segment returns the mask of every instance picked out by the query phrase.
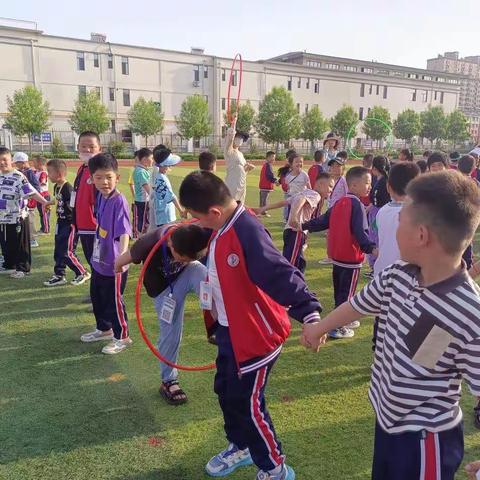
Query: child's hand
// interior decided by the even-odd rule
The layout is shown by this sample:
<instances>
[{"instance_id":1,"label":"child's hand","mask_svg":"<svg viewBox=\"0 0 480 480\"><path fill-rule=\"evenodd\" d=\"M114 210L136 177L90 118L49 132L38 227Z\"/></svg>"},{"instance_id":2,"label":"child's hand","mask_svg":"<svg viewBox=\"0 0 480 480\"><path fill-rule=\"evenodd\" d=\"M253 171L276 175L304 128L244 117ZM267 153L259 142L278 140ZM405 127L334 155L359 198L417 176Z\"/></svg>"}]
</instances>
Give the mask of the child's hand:
<instances>
[{"instance_id":1,"label":"child's hand","mask_svg":"<svg viewBox=\"0 0 480 480\"><path fill-rule=\"evenodd\" d=\"M465 469L467 473L470 480L475 480L478 478L477 473L480 472L480 461L476 461L466 465Z\"/></svg>"},{"instance_id":2,"label":"child's hand","mask_svg":"<svg viewBox=\"0 0 480 480\"><path fill-rule=\"evenodd\" d=\"M186 219L188 218L188 214L187 209L186 211L185 209L180 212L180 215L182 219Z\"/></svg>"},{"instance_id":3,"label":"child's hand","mask_svg":"<svg viewBox=\"0 0 480 480\"><path fill-rule=\"evenodd\" d=\"M301 226L297 219L291 219L288 223L294 230L299 231L301 230Z\"/></svg>"},{"instance_id":4,"label":"child's hand","mask_svg":"<svg viewBox=\"0 0 480 480\"><path fill-rule=\"evenodd\" d=\"M123 266L121 257L118 257L115 259L114 266L115 273L122 273L123 271Z\"/></svg>"},{"instance_id":5,"label":"child's hand","mask_svg":"<svg viewBox=\"0 0 480 480\"><path fill-rule=\"evenodd\" d=\"M318 352L320 346L326 343L327 336L322 330L320 326L320 322L316 322L304 325L303 324L301 339L300 337L300 342L305 348L310 349L315 352Z\"/></svg>"},{"instance_id":6,"label":"child's hand","mask_svg":"<svg viewBox=\"0 0 480 480\"><path fill-rule=\"evenodd\" d=\"M258 207L260 208L251 208L252 212L256 214L257 215L262 215L265 211L263 207Z\"/></svg>"}]
</instances>

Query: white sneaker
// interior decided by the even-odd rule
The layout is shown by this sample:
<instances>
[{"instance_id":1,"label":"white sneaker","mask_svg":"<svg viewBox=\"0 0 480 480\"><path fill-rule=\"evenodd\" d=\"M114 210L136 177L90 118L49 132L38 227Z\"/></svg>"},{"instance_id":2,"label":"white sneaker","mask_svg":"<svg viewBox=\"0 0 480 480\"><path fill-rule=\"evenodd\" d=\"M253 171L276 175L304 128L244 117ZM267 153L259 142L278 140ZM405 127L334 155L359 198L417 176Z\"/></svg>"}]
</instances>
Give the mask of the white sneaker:
<instances>
[{"instance_id":1,"label":"white sneaker","mask_svg":"<svg viewBox=\"0 0 480 480\"><path fill-rule=\"evenodd\" d=\"M357 320L345 326L346 327L349 329L355 329L360 327L360 321Z\"/></svg>"},{"instance_id":2,"label":"white sneaker","mask_svg":"<svg viewBox=\"0 0 480 480\"><path fill-rule=\"evenodd\" d=\"M90 279L91 278L91 274L87 271L86 270L85 274L76 276L70 283L75 286L78 286L84 283Z\"/></svg>"},{"instance_id":3,"label":"white sneaker","mask_svg":"<svg viewBox=\"0 0 480 480\"><path fill-rule=\"evenodd\" d=\"M38 241L34 239L35 240L31 240L30 244L31 248L35 248L39 247L39 245Z\"/></svg>"},{"instance_id":4,"label":"white sneaker","mask_svg":"<svg viewBox=\"0 0 480 480\"><path fill-rule=\"evenodd\" d=\"M65 285L67 284L67 280L66 280L65 276L62 276L54 275L47 281L43 282L43 285L47 287L55 287Z\"/></svg>"},{"instance_id":5,"label":"white sneaker","mask_svg":"<svg viewBox=\"0 0 480 480\"><path fill-rule=\"evenodd\" d=\"M16 271L10 275L10 278L16 279L20 279L26 277L27 274L25 272L21 271Z\"/></svg>"},{"instance_id":6,"label":"white sneaker","mask_svg":"<svg viewBox=\"0 0 480 480\"><path fill-rule=\"evenodd\" d=\"M332 264L332 260L328 258L323 259L318 262L320 265L328 265Z\"/></svg>"},{"instance_id":7,"label":"white sneaker","mask_svg":"<svg viewBox=\"0 0 480 480\"><path fill-rule=\"evenodd\" d=\"M88 343L105 340L111 340L113 337L113 333L111 329L107 331L104 332L97 329L95 331L84 334L80 338L82 342L87 343Z\"/></svg>"},{"instance_id":8,"label":"white sneaker","mask_svg":"<svg viewBox=\"0 0 480 480\"><path fill-rule=\"evenodd\" d=\"M133 343L131 339L128 337L126 338L121 340L117 339L115 339L110 343L104 347L102 349L102 353L106 354L110 354L110 355L119 353L126 349L128 347Z\"/></svg>"}]
</instances>

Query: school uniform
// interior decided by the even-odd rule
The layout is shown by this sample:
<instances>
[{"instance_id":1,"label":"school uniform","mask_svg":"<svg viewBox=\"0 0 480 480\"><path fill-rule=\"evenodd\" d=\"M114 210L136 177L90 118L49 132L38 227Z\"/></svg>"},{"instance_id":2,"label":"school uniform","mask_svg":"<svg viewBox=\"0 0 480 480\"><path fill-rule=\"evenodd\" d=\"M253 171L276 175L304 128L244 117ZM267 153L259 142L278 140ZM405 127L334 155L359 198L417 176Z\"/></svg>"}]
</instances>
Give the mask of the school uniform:
<instances>
[{"instance_id":1,"label":"school uniform","mask_svg":"<svg viewBox=\"0 0 480 480\"><path fill-rule=\"evenodd\" d=\"M315 163L315 164L310 167L308 171L308 175L309 177L311 188L313 189L314 187L319 174L325 172L325 169L323 165Z\"/></svg>"},{"instance_id":2,"label":"school uniform","mask_svg":"<svg viewBox=\"0 0 480 480\"><path fill-rule=\"evenodd\" d=\"M268 195L273 191L276 180L271 163L265 162L261 169L259 183L259 197L259 206L264 207L267 203Z\"/></svg>"},{"instance_id":3,"label":"school uniform","mask_svg":"<svg viewBox=\"0 0 480 480\"><path fill-rule=\"evenodd\" d=\"M40 228L41 232L46 233L50 233L50 208L42 204L37 204L37 209L39 214L40 222ZM48 184L48 175L47 171L40 170L35 172L36 177L39 185L39 194L43 197L48 201L50 201L50 198Z\"/></svg>"},{"instance_id":4,"label":"school uniform","mask_svg":"<svg viewBox=\"0 0 480 480\"><path fill-rule=\"evenodd\" d=\"M142 165L137 165L134 170L133 177L135 197L134 195L133 216L133 232L135 237L136 237L145 232L148 228L149 209L148 209L150 197L146 190L144 189L144 185L150 185L151 179L150 171Z\"/></svg>"}]
</instances>

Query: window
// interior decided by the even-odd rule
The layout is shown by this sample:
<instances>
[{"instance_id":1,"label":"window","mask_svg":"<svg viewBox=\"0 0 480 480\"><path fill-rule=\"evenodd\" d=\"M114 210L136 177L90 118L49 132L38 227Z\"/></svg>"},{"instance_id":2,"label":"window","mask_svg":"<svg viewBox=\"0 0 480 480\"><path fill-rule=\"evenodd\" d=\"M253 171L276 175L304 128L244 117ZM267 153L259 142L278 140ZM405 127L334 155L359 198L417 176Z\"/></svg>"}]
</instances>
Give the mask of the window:
<instances>
[{"instance_id":1,"label":"window","mask_svg":"<svg viewBox=\"0 0 480 480\"><path fill-rule=\"evenodd\" d=\"M206 65L203 66L204 75L204 79L207 79L208 77L208 66Z\"/></svg>"},{"instance_id":2,"label":"window","mask_svg":"<svg viewBox=\"0 0 480 480\"><path fill-rule=\"evenodd\" d=\"M297 83L297 87L300 88L301 88L301 77L299 77Z\"/></svg>"},{"instance_id":3,"label":"window","mask_svg":"<svg viewBox=\"0 0 480 480\"><path fill-rule=\"evenodd\" d=\"M429 91L425 90L422 95L422 100L425 104L428 100L428 92Z\"/></svg>"},{"instance_id":4,"label":"window","mask_svg":"<svg viewBox=\"0 0 480 480\"><path fill-rule=\"evenodd\" d=\"M200 80L200 67L197 65L195 65L193 70L194 82L199 82Z\"/></svg>"},{"instance_id":5,"label":"window","mask_svg":"<svg viewBox=\"0 0 480 480\"><path fill-rule=\"evenodd\" d=\"M416 101L417 94L417 90L415 89L412 94L412 101Z\"/></svg>"},{"instance_id":6,"label":"window","mask_svg":"<svg viewBox=\"0 0 480 480\"><path fill-rule=\"evenodd\" d=\"M309 108L308 104L305 104L305 113L308 113L309 109Z\"/></svg>"},{"instance_id":7,"label":"window","mask_svg":"<svg viewBox=\"0 0 480 480\"><path fill-rule=\"evenodd\" d=\"M113 102L114 100L115 102L115 89L110 87L109 90L109 100Z\"/></svg>"},{"instance_id":8,"label":"window","mask_svg":"<svg viewBox=\"0 0 480 480\"><path fill-rule=\"evenodd\" d=\"M309 89L310 87L310 80L308 77L306 80L306 89Z\"/></svg>"},{"instance_id":9,"label":"window","mask_svg":"<svg viewBox=\"0 0 480 480\"><path fill-rule=\"evenodd\" d=\"M380 85L376 85L376 95L379 95L380 89Z\"/></svg>"},{"instance_id":10,"label":"window","mask_svg":"<svg viewBox=\"0 0 480 480\"><path fill-rule=\"evenodd\" d=\"M221 109L224 111L226 108L226 100L227 99L223 98L221 100Z\"/></svg>"},{"instance_id":11,"label":"window","mask_svg":"<svg viewBox=\"0 0 480 480\"><path fill-rule=\"evenodd\" d=\"M287 88L290 92L292 89L292 77L289 77L287 81Z\"/></svg>"},{"instance_id":12,"label":"window","mask_svg":"<svg viewBox=\"0 0 480 480\"><path fill-rule=\"evenodd\" d=\"M86 86L84 85L79 85L78 89L78 93L79 97L81 96L85 96L87 92Z\"/></svg>"},{"instance_id":13,"label":"window","mask_svg":"<svg viewBox=\"0 0 480 480\"><path fill-rule=\"evenodd\" d=\"M436 90L434 93L434 100L437 100L438 93Z\"/></svg>"},{"instance_id":14,"label":"window","mask_svg":"<svg viewBox=\"0 0 480 480\"><path fill-rule=\"evenodd\" d=\"M432 79L433 78L429 75L423 75L422 78L423 80L427 80L431 81Z\"/></svg>"},{"instance_id":15,"label":"window","mask_svg":"<svg viewBox=\"0 0 480 480\"><path fill-rule=\"evenodd\" d=\"M98 68L99 66L99 55L98 53L94 53L93 56L93 63L95 68Z\"/></svg>"},{"instance_id":16,"label":"window","mask_svg":"<svg viewBox=\"0 0 480 480\"><path fill-rule=\"evenodd\" d=\"M208 104L208 96L206 95L205 94L204 98L207 104Z\"/></svg>"},{"instance_id":17,"label":"window","mask_svg":"<svg viewBox=\"0 0 480 480\"><path fill-rule=\"evenodd\" d=\"M440 103L443 104L444 102L444 92L441 92L440 97Z\"/></svg>"},{"instance_id":18,"label":"window","mask_svg":"<svg viewBox=\"0 0 480 480\"><path fill-rule=\"evenodd\" d=\"M232 79L231 85L233 86L237 86L237 71L235 70L233 74Z\"/></svg>"},{"instance_id":19,"label":"window","mask_svg":"<svg viewBox=\"0 0 480 480\"><path fill-rule=\"evenodd\" d=\"M365 108L361 107L359 109L359 120L361 120L361 122L364 118L364 109Z\"/></svg>"},{"instance_id":20,"label":"window","mask_svg":"<svg viewBox=\"0 0 480 480\"><path fill-rule=\"evenodd\" d=\"M130 106L130 90L128 89L124 89L123 92L123 105L126 106Z\"/></svg>"},{"instance_id":21,"label":"window","mask_svg":"<svg viewBox=\"0 0 480 480\"><path fill-rule=\"evenodd\" d=\"M360 86L360 97L364 97L365 95L365 85L363 82Z\"/></svg>"},{"instance_id":22,"label":"window","mask_svg":"<svg viewBox=\"0 0 480 480\"><path fill-rule=\"evenodd\" d=\"M384 86L383 89L383 98L386 99L387 99L387 90L388 90L387 86Z\"/></svg>"},{"instance_id":23,"label":"window","mask_svg":"<svg viewBox=\"0 0 480 480\"><path fill-rule=\"evenodd\" d=\"M332 63L328 63L324 66L328 69L338 70L341 67L337 64Z\"/></svg>"},{"instance_id":24,"label":"window","mask_svg":"<svg viewBox=\"0 0 480 480\"><path fill-rule=\"evenodd\" d=\"M86 70L85 69L85 56L84 52L77 52L77 70L82 71Z\"/></svg>"},{"instance_id":25,"label":"window","mask_svg":"<svg viewBox=\"0 0 480 480\"><path fill-rule=\"evenodd\" d=\"M369 74L373 73L373 69L368 67L361 67L361 72L364 73L371 73Z\"/></svg>"},{"instance_id":26,"label":"window","mask_svg":"<svg viewBox=\"0 0 480 480\"><path fill-rule=\"evenodd\" d=\"M222 69L222 72L221 77L222 81L226 81L226 70L224 69Z\"/></svg>"},{"instance_id":27,"label":"window","mask_svg":"<svg viewBox=\"0 0 480 480\"><path fill-rule=\"evenodd\" d=\"M101 99L101 87L95 87L95 91L97 95L98 99Z\"/></svg>"},{"instance_id":28,"label":"window","mask_svg":"<svg viewBox=\"0 0 480 480\"><path fill-rule=\"evenodd\" d=\"M343 67L345 71L357 72L357 67L352 65L344 65L344 67Z\"/></svg>"},{"instance_id":29,"label":"window","mask_svg":"<svg viewBox=\"0 0 480 480\"><path fill-rule=\"evenodd\" d=\"M371 83L369 86L369 94L371 95L373 92L373 86Z\"/></svg>"},{"instance_id":30,"label":"window","mask_svg":"<svg viewBox=\"0 0 480 480\"><path fill-rule=\"evenodd\" d=\"M300 111L300 103L298 103L296 104L297 110L298 114Z\"/></svg>"},{"instance_id":31,"label":"window","mask_svg":"<svg viewBox=\"0 0 480 480\"><path fill-rule=\"evenodd\" d=\"M111 122L111 133L116 133L116 121L112 119Z\"/></svg>"},{"instance_id":32,"label":"window","mask_svg":"<svg viewBox=\"0 0 480 480\"><path fill-rule=\"evenodd\" d=\"M113 56L112 54L108 54L107 58L108 68L109 69L113 69Z\"/></svg>"},{"instance_id":33,"label":"window","mask_svg":"<svg viewBox=\"0 0 480 480\"><path fill-rule=\"evenodd\" d=\"M129 75L129 61L128 57L121 57L122 73L124 75Z\"/></svg>"}]
</instances>

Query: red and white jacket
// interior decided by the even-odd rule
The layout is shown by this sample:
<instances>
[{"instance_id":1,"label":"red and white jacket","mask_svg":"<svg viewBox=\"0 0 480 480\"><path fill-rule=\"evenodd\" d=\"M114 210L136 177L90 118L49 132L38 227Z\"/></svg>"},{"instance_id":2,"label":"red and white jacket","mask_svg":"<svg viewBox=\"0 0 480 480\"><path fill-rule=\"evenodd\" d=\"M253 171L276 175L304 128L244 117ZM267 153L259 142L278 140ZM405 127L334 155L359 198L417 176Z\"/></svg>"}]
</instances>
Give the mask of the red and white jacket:
<instances>
[{"instance_id":1,"label":"red and white jacket","mask_svg":"<svg viewBox=\"0 0 480 480\"><path fill-rule=\"evenodd\" d=\"M97 226L94 210L97 192L91 178L88 165L84 164L78 169L74 184L74 189L71 195L75 195L74 201L73 222L80 234L94 234L96 230Z\"/></svg>"},{"instance_id":2,"label":"red and white jacket","mask_svg":"<svg viewBox=\"0 0 480 480\"><path fill-rule=\"evenodd\" d=\"M322 308L316 297L308 289L301 273L287 261L275 247L268 232L252 213L240 204L234 214L224 227L213 235L208 255L211 255L211 244L215 241L214 254L215 267L220 286L221 296L228 323L232 345L240 375L260 368L271 361L280 353L282 346L290 332L289 316L303 323L319 321Z\"/></svg>"}]
</instances>

